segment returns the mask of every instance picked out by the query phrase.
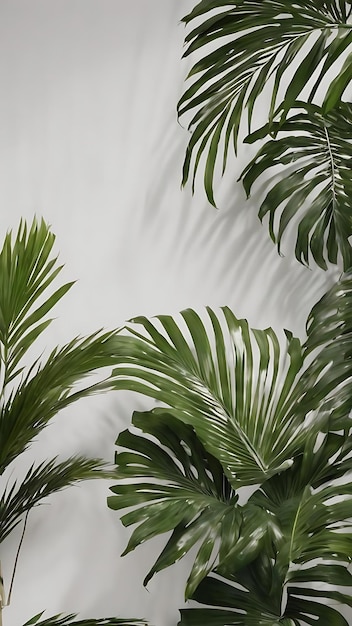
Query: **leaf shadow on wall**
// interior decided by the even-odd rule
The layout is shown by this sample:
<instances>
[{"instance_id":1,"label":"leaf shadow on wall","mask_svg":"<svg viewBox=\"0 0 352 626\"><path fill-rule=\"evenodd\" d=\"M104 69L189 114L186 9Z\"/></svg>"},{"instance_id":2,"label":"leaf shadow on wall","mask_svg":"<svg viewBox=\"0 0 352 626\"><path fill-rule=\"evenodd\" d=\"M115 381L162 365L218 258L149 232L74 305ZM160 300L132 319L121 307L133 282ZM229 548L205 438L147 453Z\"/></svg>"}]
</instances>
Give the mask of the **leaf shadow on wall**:
<instances>
[{"instance_id":1,"label":"leaf shadow on wall","mask_svg":"<svg viewBox=\"0 0 352 626\"><path fill-rule=\"evenodd\" d=\"M241 184L235 182L242 168L236 161L230 176L219 182L217 193L220 209L215 209L206 200L201 180L197 181L195 195L191 194L190 185L182 191L178 188L185 146L185 138L176 126L170 125L165 131L159 144L154 147L153 158L159 175L152 176L139 222L133 224L145 241L147 262L148 250L152 250L155 260L154 267L161 268L179 295L172 298L173 309L188 306L208 305L213 306L229 305L239 317L247 317L252 325L261 327L271 325L277 328L285 327L302 336L307 315L313 305L329 287L336 276L337 270L333 268L326 273L313 266L311 270L303 266L294 258L295 232L294 227L284 241L285 257L280 257L269 236L267 223L261 224L257 216L259 204L256 196L247 201Z\"/></svg>"}]
</instances>

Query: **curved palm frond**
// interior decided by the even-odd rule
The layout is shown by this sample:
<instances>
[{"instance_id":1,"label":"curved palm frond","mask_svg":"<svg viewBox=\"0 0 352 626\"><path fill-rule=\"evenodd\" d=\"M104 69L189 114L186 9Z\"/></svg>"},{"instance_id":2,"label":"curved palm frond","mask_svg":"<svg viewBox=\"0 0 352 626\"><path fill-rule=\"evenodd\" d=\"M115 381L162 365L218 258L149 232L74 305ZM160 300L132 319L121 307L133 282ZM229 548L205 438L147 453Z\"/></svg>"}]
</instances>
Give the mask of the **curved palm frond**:
<instances>
[{"instance_id":1,"label":"curved palm frond","mask_svg":"<svg viewBox=\"0 0 352 626\"><path fill-rule=\"evenodd\" d=\"M109 387L108 378L75 391L75 385L95 371L114 364L116 346L115 333L98 331L87 337L77 337L61 348L55 348L44 362L35 361L32 365L23 364L23 358L52 320L47 319L47 315L74 283L67 283L54 290L52 284L62 268L53 254L54 236L45 222L34 219L30 228L25 222L21 222L15 238L10 231L6 236L0 255L0 398L0 474L27 446L30 442L59 410L82 397Z\"/></svg>"},{"instance_id":2,"label":"curved palm frond","mask_svg":"<svg viewBox=\"0 0 352 626\"><path fill-rule=\"evenodd\" d=\"M352 348L352 269L348 270L340 278L320 300L313 307L307 319L307 337L306 346L309 351L332 342L338 343L344 340L350 339ZM347 353L346 358L352 356Z\"/></svg>"},{"instance_id":3,"label":"curved palm frond","mask_svg":"<svg viewBox=\"0 0 352 626\"><path fill-rule=\"evenodd\" d=\"M189 127L192 132L183 167L183 185L187 182L192 167L193 185L202 154L207 153L204 176L204 184L209 201L215 205L213 190L214 169L221 149L223 172L226 166L230 142L236 147L241 122L246 109L250 129L253 113L262 93L271 89L271 103L268 107L268 116L271 123L278 113L283 120L294 104L306 88L308 102L316 101L317 91L323 89L325 79L332 66L336 69L334 77L317 103L323 102L324 111L328 112L338 103L352 78L351 68L352 56L351 5L347 2L304 0L289 2L282 0L202 0L184 20L187 25L196 20L196 25L186 37L187 49L183 56L196 55L205 48L204 56L194 64L188 76L195 79L179 101L178 108L179 117L193 111ZM344 66L338 66L347 55ZM278 108L278 102L283 101L283 105Z\"/></svg>"},{"instance_id":4,"label":"curved palm frond","mask_svg":"<svg viewBox=\"0 0 352 626\"><path fill-rule=\"evenodd\" d=\"M56 615L43 620L39 619L43 616L43 612L38 614L24 624L23 626L101 626L141 626L147 623L143 620L135 619L101 618L91 618L80 620L76 620L77 615L73 614L64 616L62 615Z\"/></svg>"},{"instance_id":5,"label":"curved palm frond","mask_svg":"<svg viewBox=\"0 0 352 626\"><path fill-rule=\"evenodd\" d=\"M11 487L7 487L0 497L0 543L8 536L26 514L43 499L56 492L79 481L97 478L111 478L112 472L107 469L103 461L99 459L92 459L76 456L61 462L54 459L30 467L21 483L16 480Z\"/></svg>"},{"instance_id":6,"label":"curved palm frond","mask_svg":"<svg viewBox=\"0 0 352 626\"><path fill-rule=\"evenodd\" d=\"M21 373L22 369L17 369L20 361L27 351L52 320L44 319L49 312L72 286L72 282L63 285L48 295L48 289L63 267L57 265L57 257L52 256L52 251L55 239L43 219L39 224L35 218L29 229L26 223L21 221L14 241L10 232L6 235L0 255L0 338L2 375L4 387ZM44 294L46 299L42 301Z\"/></svg>"},{"instance_id":7,"label":"curved palm frond","mask_svg":"<svg viewBox=\"0 0 352 626\"><path fill-rule=\"evenodd\" d=\"M87 337L77 337L61 348L55 348L44 362L39 359L31 364L23 358L50 323L47 315L74 283L67 283L55 289L52 284L63 267L57 265L57 258L52 254L55 238L44 221L39 222L35 219L29 228L25 222L21 222L15 238L10 231L6 236L0 255L0 475L27 448L29 444L56 414L61 409L89 394L111 388L109 375L88 385L78 385L90 374L100 369L113 366L116 349L116 333L99 331ZM55 459L30 467L22 482L17 481L5 487L0 498L0 542L4 540L25 515L45 497L75 482L98 477L111 477L110 473L101 460L76 456L60 463ZM15 562L11 590L26 524L26 518Z\"/></svg>"},{"instance_id":8,"label":"curved palm frond","mask_svg":"<svg viewBox=\"0 0 352 626\"><path fill-rule=\"evenodd\" d=\"M261 220L269 214L269 234L277 245L280 253L281 239L291 220L297 215L301 215L298 230L295 253L298 260L308 265L310 252L318 265L323 269L327 268L327 260L336 265L340 253L346 271L352 264L352 249L349 239L352 234L352 183L350 174L352 157L352 104L341 103L339 107L324 115L320 107L299 102L294 104L301 111L282 123L273 123L271 127L272 132L279 137L266 142L240 175L248 198L255 182L271 168L283 165L285 169L278 174L279 181L266 184L269 188L259 210L259 216ZM251 143L266 136L269 130L268 125L246 138L247 142Z\"/></svg>"},{"instance_id":9,"label":"curved palm frond","mask_svg":"<svg viewBox=\"0 0 352 626\"><path fill-rule=\"evenodd\" d=\"M120 365L114 369L115 387L134 390L150 396L166 404L177 418L193 427L204 447L221 462L230 482L235 488L239 485L257 484L292 464L295 454L301 447L308 430L314 427L304 419L308 412L315 408L311 401L317 406L322 399L299 383L303 372L303 360L300 342L286 331L287 349L281 351L278 338L272 330L250 330L246 320L238 320L228 307L223 307L221 318L207 307L209 331L197 313L190 309L182 311L179 325L172 316L159 316L155 324L143 317L132 320L139 324L141 331L131 327L129 336L119 336L119 354L116 360Z\"/></svg>"},{"instance_id":10,"label":"curved palm frond","mask_svg":"<svg viewBox=\"0 0 352 626\"><path fill-rule=\"evenodd\" d=\"M61 348L55 348L44 363L34 363L22 377L18 387L12 390L7 400L3 399L3 403L0 409L0 473L18 456L22 453L29 443L59 411L83 397L111 388L111 384L108 377L89 385L76 390L75 385L97 370L106 367L112 367L115 362L115 356L117 347L115 333L107 332L97 332L88 337L76 338Z\"/></svg>"},{"instance_id":11,"label":"curved palm frond","mask_svg":"<svg viewBox=\"0 0 352 626\"><path fill-rule=\"evenodd\" d=\"M348 478L351 471L352 421L348 412L331 407L331 395L344 378L340 371L305 366L299 341L286 331L287 351L281 351L278 339L271 329L265 331L251 330L245 320L238 320L228 308L222 308L222 316L207 308L208 318L202 320L194 310L183 311L180 318L159 315L153 322L143 317L132 321L139 326L128 327L129 335L119 335L119 364L113 372L116 387L141 392L170 407L136 415L132 423L145 433L146 438L126 430L116 442L125 449L116 456L118 478L124 481L114 487L109 506L116 509L133 508L122 518L124 525L137 524L126 551L157 534L172 530L172 535L146 578L146 583L154 573L173 563L197 543L200 547L188 581L186 596L209 605L205 608L182 611L181 626L238 624L244 626L284 624L298 625L314 623L348 625L338 609L323 606L322 598L352 606L351 597L335 587L352 587L352 577L347 570L352 549L352 488ZM207 586L210 570L230 581L231 598L228 604L217 589L214 602ZM234 490L242 485L260 485L243 505L238 504ZM208 464L211 458L218 459L217 479ZM316 583L335 584L323 596ZM232 531L222 527L225 511ZM222 489L226 479L226 499L216 485Z\"/></svg>"},{"instance_id":12,"label":"curved palm frond","mask_svg":"<svg viewBox=\"0 0 352 626\"><path fill-rule=\"evenodd\" d=\"M133 511L123 515L121 519L124 525L139 524L133 532L124 555L146 540L169 531L174 531L144 581L145 586L154 574L179 560L195 545L199 547L186 587L185 596L190 597L200 582L212 568L217 558L223 560L238 535L242 520L240 509L237 505L237 497L226 478L219 462L205 450L190 426L181 422L164 410L160 409L145 413L134 413L132 424L146 433L148 438L126 431L120 434L116 443L125 450L116 454L116 478L129 480L110 488L115 495L108 498L110 508L117 510L133 506Z\"/></svg>"},{"instance_id":13,"label":"curved palm frond","mask_svg":"<svg viewBox=\"0 0 352 626\"><path fill-rule=\"evenodd\" d=\"M321 299L312 309L307 319L307 328L306 355L313 353L314 357L309 369L311 376L316 379L321 389L335 377L336 385L331 387L330 407L342 424L346 421L349 428L349 418L352 403L352 312L351 302L352 286L352 273L349 269L340 279Z\"/></svg>"}]
</instances>

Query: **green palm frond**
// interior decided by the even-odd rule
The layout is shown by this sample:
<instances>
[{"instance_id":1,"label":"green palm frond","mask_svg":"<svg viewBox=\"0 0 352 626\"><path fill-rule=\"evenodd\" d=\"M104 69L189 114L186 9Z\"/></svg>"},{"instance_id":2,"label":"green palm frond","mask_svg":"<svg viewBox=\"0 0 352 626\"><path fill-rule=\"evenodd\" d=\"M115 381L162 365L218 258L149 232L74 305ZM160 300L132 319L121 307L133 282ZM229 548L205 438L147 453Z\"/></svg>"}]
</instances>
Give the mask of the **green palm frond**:
<instances>
[{"instance_id":1,"label":"green palm frond","mask_svg":"<svg viewBox=\"0 0 352 626\"><path fill-rule=\"evenodd\" d=\"M29 364L23 361L24 356L51 322L46 316L74 283L68 283L55 288L53 282L62 269L53 253L55 238L45 222L34 219L30 227L22 221L15 236L10 232L6 235L0 255L0 457L0 474L27 447L29 443L58 411L82 397L109 388L108 378L76 389L76 385L89 375L100 369L113 366L116 349L115 333L98 331L87 337L77 337L61 348L54 348L47 359Z\"/></svg>"},{"instance_id":2,"label":"green palm frond","mask_svg":"<svg viewBox=\"0 0 352 626\"><path fill-rule=\"evenodd\" d=\"M352 351L352 269L343 274L340 278L322 298L313 307L308 317L307 324L307 332L308 338L306 343L308 350L312 350L318 347L332 343L339 343L350 340L351 342L350 346ZM346 353L346 360L352 354Z\"/></svg>"},{"instance_id":3,"label":"green palm frond","mask_svg":"<svg viewBox=\"0 0 352 626\"><path fill-rule=\"evenodd\" d=\"M328 460L335 453L334 446L324 445L316 460L311 461L316 454L309 449L310 460L304 463L300 457L296 459L295 466L272 478L261 486L242 508L243 522L238 540L233 543L226 560L215 569L217 576L211 575L201 581L191 598L202 604L202 608L181 611L182 618L179 626L194 626L202 624L224 626L235 624L239 626L254 626L259 623L271 626L278 624L312 624L319 618L319 624L347 626L347 622L336 607L325 606L329 600L335 604L352 606L352 576L348 570L352 545L351 532L352 489L350 484L342 486L336 482L332 484L329 476L321 490L312 488L320 482L316 461ZM330 586L321 590L315 587L326 583ZM271 519L270 533L267 519Z\"/></svg>"},{"instance_id":4,"label":"green palm frond","mask_svg":"<svg viewBox=\"0 0 352 626\"><path fill-rule=\"evenodd\" d=\"M352 576L348 570L352 545L351 527L352 499L351 484L337 479L347 480L351 470L350 447L345 450L344 445L351 437L351 431L345 435L329 432L308 438L304 449L291 468L271 478L258 488L242 508L243 521L238 540L234 542L225 560L216 568L215 573L202 580L193 596L203 607L183 610L180 626L197 626L205 623L210 626L254 626L259 623L269 625L277 624L294 625L313 624L319 618L318 624L348 626L346 621L336 607L325 606L327 601L352 606ZM344 471L340 472L340 459L345 459ZM321 590L317 586L328 583L328 587ZM271 519L271 528L267 524L268 514Z\"/></svg>"},{"instance_id":5,"label":"green palm frond","mask_svg":"<svg viewBox=\"0 0 352 626\"><path fill-rule=\"evenodd\" d=\"M190 309L183 311L179 323L171 316L159 316L155 324L145 318L134 319L141 330L129 328L130 336L119 336L119 353L116 362L121 364L113 371L115 388L126 388L146 394L166 404L176 418L192 426L206 450L220 461L230 482L234 487L259 483L292 464L294 457L312 426L305 421L306 414L313 408L310 396L317 405L321 398L313 394L308 395L300 380L303 370L303 360L300 342L286 331L287 349L281 350L278 338L272 330L250 330L247 322L236 318L227 306L219 317L208 307L207 328L197 313Z\"/></svg>"},{"instance_id":6,"label":"green palm frond","mask_svg":"<svg viewBox=\"0 0 352 626\"><path fill-rule=\"evenodd\" d=\"M0 474L23 453L30 443L58 412L82 397L111 388L110 371L114 364L117 347L116 332L98 331L86 337L77 337L62 347L55 347L47 358L38 359L31 363L28 352L51 321L47 315L65 294L73 283L67 283L56 288L54 282L61 270L53 251L55 238L45 222L34 219L30 228L25 222L21 222L16 234L8 233L0 253ZM24 526L15 561L9 595L10 596L29 511L46 497L78 481L100 477L111 477L111 473L101 460L76 456L62 462L52 459L30 467L22 481L8 482L0 497L0 543L4 540L24 517ZM29 622L51 625L71 624L70 618L53 618L40 623L40 615ZM128 624L125 620L108 619L76 622L82 624ZM81 384L88 376L107 367L111 369L89 383ZM2 598L2 606L6 605L6 599Z\"/></svg>"},{"instance_id":7,"label":"green palm frond","mask_svg":"<svg viewBox=\"0 0 352 626\"><path fill-rule=\"evenodd\" d=\"M36 466L32 465L21 482L16 481L2 493L0 501L0 543L8 536L26 514L43 499L56 492L79 481L112 476L112 472L107 469L103 461L76 456L61 462L54 459L42 463Z\"/></svg>"},{"instance_id":8,"label":"green palm frond","mask_svg":"<svg viewBox=\"0 0 352 626\"><path fill-rule=\"evenodd\" d=\"M245 320L238 320L227 307L218 315L210 308L203 320L194 310L183 311L180 317L160 316L152 320L138 318L127 328L129 335L119 335L119 364L113 372L116 387L143 393L170 407L135 415L132 423L146 434L125 431L116 442L123 448L116 456L118 484L108 504L114 509L132 508L121 519L126 526L136 524L126 552L159 533L173 532L146 578L146 583L154 573L173 563L197 544L198 552L187 585L186 596L206 605L202 608L182 611L181 626L212 625L216 626L299 625L314 623L348 625L338 609L323 605L323 595L315 586L320 583L335 584L324 593L325 600L352 605L352 600L342 587L352 588L352 578L347 569L352 551L352 488L350 482L352 442L352 421L346 407L335 407L332 399L336 389L344 380L344 373L325 366L306 365L300 343L286 330L287 350L280 349L278 338L270 328L264 331L251 330ZM259 485L246 502L239 504L236 489L245 485ZM212 597L209 585L220 585L213 573L224 579L231 597L226 600L218 586Z\"/></svg>"},{"instance_id":9,"label":"green palm frond","mask_svg":"<svg viewBox=\"0 0 352 626\"><path fill-rule=\"evenodd\" d=\"M97 332L88 337L82 338L76 338L61 348L55 348L44 363L34 364L22 377L18 387L12 391L2 405L0 411L0 472L22 452L32 440L60 410L75 402L81 398L112 387L108 377L87 386L76 389L76 385L89 375L102 368L115 365L116 339L114 332Z\"/></svg>"},{"instance_id":10,"label":"green palm frond","mask_svg":"<svg viewBox=\"0 0 352 626\"><path fill-rule=\"evenodd\" d=\"M226 478L219 462L207 452L196 436L193 428L181 422L164 410L160 409L145 413L134 413L132 424L146 433L148 438L126 431L120 434L116 443L126 450L116 454L116 478L130 480L110 488L115 495L108 498L108 505L115 510L132 507L133 511L123 515L121 519L124 525L139 524L133 532L124 555L146 540L171 530L172 534L144 581L145 586L154 574L179 560L198 543L198 551L187 583L185 597L191 596L199 583L212 568L217 558L223 560L238 535L242 520L240 510L237 506L237 497Z\"/></svg>"},{"instance_id":11,"label":"green palm frond","mask_svg":"<svg viewBox=\"0 0 352 626\"><path fill-rule=\"evenodd\" d=\"M295 253L298 260L308 265L310 252L318 265L323 269L327 268L326 260L336 264L340 253L346 271L352 264L352 249L349 239L352 233L352 189L351 172L352 150L352 105L342 102L339 107L324 115L320 107L297 102L296 107L301 110L281 124L273 123L270 130L279 137L266 142L241 174L241 178L248 197L255 182L271 168L279 166L285 167L268 185L266 181L266 195L260 206L259 215L261 220L268 214L270 235L280 251L281 239L290 222L295 216L300 215ZM269 125L250 135L246 140L251 143L268 135Z\"/></svg>"},{"instance_id":12,"label":"green palm frond","mask_svg":"<svg viewBox=\"0 0 352 626\"><path fill-rule=\"evenodd\" d=\"M311 378L315 378L321 390L328 385L331 387L330 402L330 409L343 422L348 420L352 404L352 309L351 305L352 285L352 273L350 269L331 288L312 309L307 319L307 332L306 351L309 356L312 352L314 357L309 369ZM335 379L335 384L330 383Z\"/></svg>"},{"instance_id":13,"label":"green palm frond","mask_svg":"<svg viewBox=\"0 0 352 626\"><path fill-rule=\"evenodd\" d=\"M42 612L26 622L23 626L101 626L141 626L146 623L144 620L132 619L104 618L91 618L80 620L76 620L77 615L71 614L66 616L58 615L42 620L40 619L44 613Z\"/></svg>"},{"instance_id":14,"label":"green palm frond","mask_svg":"<svg viewBox=\"0 0 352 626\"><path fill-rule=\"evenodd\" d=\"M54 291L48 291L54 280L63 268L57 265L57 258L52 253L55 237L50 231L44 220L39 223L34 219L30 229L25 222L21 222L14 240L11 231L6 235L0 255L0 326L1 366L4 387L22 371L18 366L23 356L52 320L44 318L70 288L73 283L66 283Z\"/></svg>"},{"instance_id":15,"label":"green palm frond","mask_svg":"<svg viewBox=\"0 0 352 626\"><path fill-rule=\"evenodd\" d=\"M202 0L183 21L188 25L194 21L196 25L186 36L187 49L183 56L196 55L197 60L188 75L193 81L180 100L177 110L180 116L192 111L193 116L189 124L192 134L187 150L183 170L183 185L187 182L192 168L193 185L202 154L206 154L204 184L209 201L214 205L213 184L215 164L220 159L225 170L230 143L237 147L237 140L242 118L247 110L249 129L255 107L263 106L259 96L266 93L272 99L267 113L271 123L278 113L283 120L296 100L303 97L309 102L323 103L324 112L330 111L340 100L352 77L351 67L352 57L351 6L349 2L339 1L298 0L294 2L279 0ZM333 67L334 77L326 87L324 80Z\"/></svg>"}]
</instances>

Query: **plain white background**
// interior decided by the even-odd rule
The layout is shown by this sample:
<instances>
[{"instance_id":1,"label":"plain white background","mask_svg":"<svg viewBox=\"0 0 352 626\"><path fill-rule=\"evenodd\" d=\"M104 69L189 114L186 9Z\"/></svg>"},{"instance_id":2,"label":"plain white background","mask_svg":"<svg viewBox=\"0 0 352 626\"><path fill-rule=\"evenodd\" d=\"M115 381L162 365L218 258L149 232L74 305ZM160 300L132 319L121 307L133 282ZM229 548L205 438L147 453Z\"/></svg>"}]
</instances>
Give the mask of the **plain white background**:
<instances>
[{"instance_id":1,"label":"plain white background","mask_svg":"<svg viewBox=\"0 0 352 626\"><path fill-rule=\"evenodd\" d=\"M0 235L17 226L21 216L31 221L34 214L45 217L57 236L57 250L64 265L63 279L78 281L56 310L57 319L45 336L49 348L81 333L88 333L100 327L114 328L136 314L175 313L183 308L229 305L238 316L246 317L254 327L273 326L278 333L284 326L303 338L305 320L310 309L337 274L302 268L293 257L293 240L287 239L283 249L285 257L281 259L256 215L256 199L247 202L236 180L251 154L244 148L236 162L234 158L224 179L217 184L218 211L206 202L200 179L195 195L180 188L182 162L189 135L176 120L176 106L190 62L182 60L184 29L179 20L194 4L189 0L0 0ZM60 493L30 515L11 604L4 612L4 626L17 626L45 608L47 616L61 612L79 612L82 617L115 616L145 617L155 626L175 626L182 603L188 562L182 562L152 580L146 592L141 582L164 542L158 538L127 557L119 558L129 534L119 522L118 514L107 509L108 484L88 483ZM119 393L88 400L57 417L18 465L22 468L56 453L64 458L76 452L113 459L115 440L119 431L127 427L133 410L150 406L142 397ZM5 584L9 581L19 536L16 532L1 548Z\"/></svg>"}]
</instances>

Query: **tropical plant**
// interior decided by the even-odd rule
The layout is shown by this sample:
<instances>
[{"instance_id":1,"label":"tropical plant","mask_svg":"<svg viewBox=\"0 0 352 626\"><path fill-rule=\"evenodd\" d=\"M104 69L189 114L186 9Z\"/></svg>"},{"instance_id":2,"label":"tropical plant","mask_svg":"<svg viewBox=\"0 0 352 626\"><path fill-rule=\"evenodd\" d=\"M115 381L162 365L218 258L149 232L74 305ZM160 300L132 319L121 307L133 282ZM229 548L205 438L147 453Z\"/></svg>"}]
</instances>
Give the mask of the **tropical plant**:
<instances>
[{"instance_id":1,"label":"tropical plant","mask_svg":"<svg viewBox=\"0 0 352 626\"><path fill-rule=\"evenodd\" d=\"M352 281L352 194L350 167L352 156L352 108L341 99L352 80L352 3L342 0L201 0L183 21L194 28L187 33L185 55L196 59L189 73L191 83L178 103L179 117L189 116L190 139L183 166L183 185L192 177L192 190L203 160L205 192L214 206L214 185L218 164L225 173L231 144L236 154L243 131L247 143L261 142L261 148L239 176L249 197L256 183L266 178L265 193L260 203L259 218L269 217L269 232L280 253L283 234L292 223L297 223L296 258L307 266L313 260L322 269L342 263L344 276L313 308L307 320L307 340L302 344L286 330L286 349L272 329L254 330L225 306L219 314L208 308L204 317L189 308L178 317L135 318L119 338L120 349L114 374L116 388L127 388L152 397L162 406L132 416L132 427L117 438L116 473L118 480L108 501L111 508L125 511L121 519L125 526L135 525L125 553L158 534L169 533L164 547L147 574L144 582L191 551L195 554L186 585L185 597L198 603L198 607L182 609L180 626L299 626L303 625L348 626L342 606L352 608L352 576L349 570L352 552L351 414L352 398L352 326L351 307ZM258 110L267 106L267 123L255 126Z\"/></svg>"},{"instance_id":2,"label":"tropical plant","mask_svg":"<svg viewBox=\"0 0 352 626\"><path fill-rule=\"evenodd\" d=\"M349 0L296 0L290 3L283 0L201 0L184 19L187 26L195 24L187 35L185 56L196 56L196 61L187 76L192 82L180 100L178 110L180 116L192 114L189 124L191 135L184 162L183 184L192 176L193 184L201 162L204 157L204 184L208 200L215 205L213 184L218 160L225 172L230 145L237 151L239 133L246 115L249 135L245 141L253 142L271 136L241 176L248 196L255 181L267 170L275 166L281 167L277 182L268 190L259 210L260 219L269 214L270 235L280 248L281 237L288 224L297 213L301 213L297 236L296 257L308 265L310 251L316 263L325 270L327 260L336 265L340 253L346 271L352 263L350 237L352 230L351 182L349 174L352 155L351 142L351 105L341 100L352 79L352 6ZM268 123L252 132L257 110L264 111L266 106ZM273 219L278 213L280 217L276 226Z\"/></svg>"},{"instance_id":3,"label":"tropical plant","mask_svg":"<svg viewBox=\"0 0 352 626\"><path fill-rule=\"evenodd\" d=\"M74 283L68 283L53 289L53 282L62 269L53 253L55 238L44 221L34 220L30 227L22 221L14 238L10 231L6 236L0 255L0 374L1 378L0 399L0 474L7 478L5 487L0 497L0 544L11 533L18 524L24 525L6 600L2 578L0 588L0 623L3 607L9 603L18 559L30 510L48 496L79 481L111 476L111 469L100 459L92 459L81 456L74 456L62 461L55 458L32 464L22 480L12 480L10 474L17 459L30 445L33 440L59 411L83 397L111 388L111 377L105 374L96 382L83 382L90 374L114 364L116 349L116 333L98 331L86 337L77 337L62 347L55 347L44 361L37 357L32 363L28 358L29 352L35 347L37 339L52 321L47 315ZM43 620L38 615L26 623L41 626L70 626L74 616L62 617L58 616ZM119 624L127 626L127 621L110 618L98 620L93 619L73 622L82 626ZM128 624L138 623L132 620Z\"/></svg>"},{"instance_id":4,"label":"tropical plant","mask_svg":"<svg viewBox=\"0 0 352 626\"><path fill-rule=\"evenodd\" d=\"M179 626L265 626L313 624L348 626L338 607L325 605L327 600L352 607L352 576L349 572L352 544L351 424L350 411L352 393L342 364L337 368L326 357L326 336L323 349L314 352L320 319L337 304L332 301L341 287L317 304L310 317L308 342L304 346L286 330L286 350L280 348L280 340L272 329L251 330L245 320L240 320L226 307L218 314L208 308L204 321L194 310L183 311L180 318L160 316L153 321L138 317L127 327L128 333L119 337L119 365L114 371L116 388L127 388L149 395L166 407L133 415L134 430L121 433L117 440L116 476L120 479L108 501L112 509L131 509L120 518L125 526L136 524L125 553L154 536L171 531L164 548L145 578L145 585L153 575L181 558L197 544L198 548L187 582L186 597L203 604L202 608L183 609ZM339 333L339 323L332 323L327 335L332 339Z\"/></svg>"}]
</instances>

